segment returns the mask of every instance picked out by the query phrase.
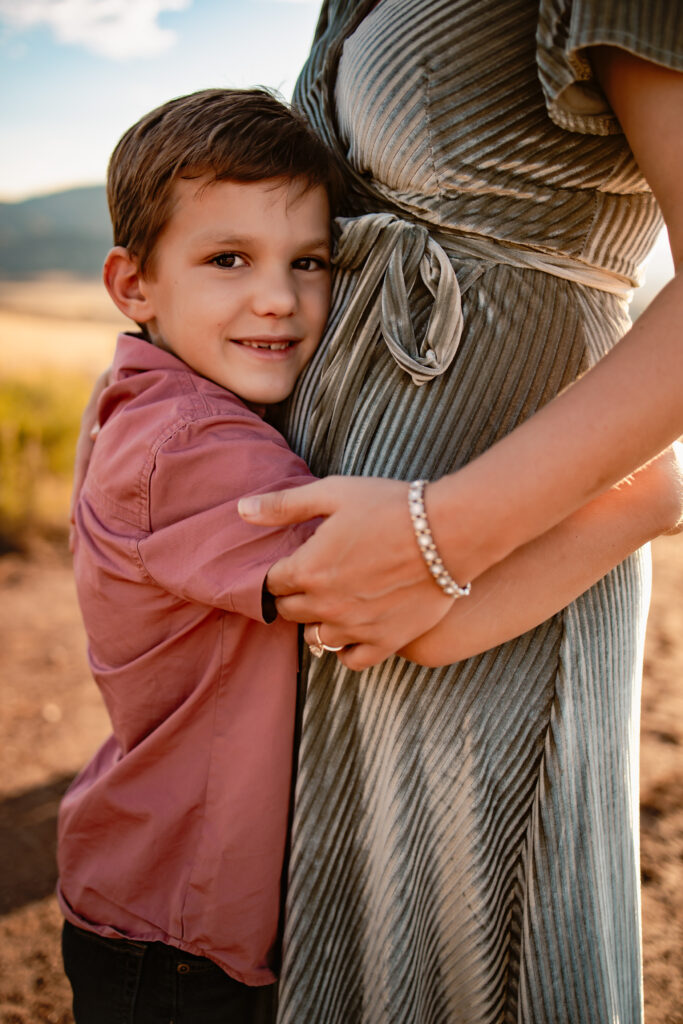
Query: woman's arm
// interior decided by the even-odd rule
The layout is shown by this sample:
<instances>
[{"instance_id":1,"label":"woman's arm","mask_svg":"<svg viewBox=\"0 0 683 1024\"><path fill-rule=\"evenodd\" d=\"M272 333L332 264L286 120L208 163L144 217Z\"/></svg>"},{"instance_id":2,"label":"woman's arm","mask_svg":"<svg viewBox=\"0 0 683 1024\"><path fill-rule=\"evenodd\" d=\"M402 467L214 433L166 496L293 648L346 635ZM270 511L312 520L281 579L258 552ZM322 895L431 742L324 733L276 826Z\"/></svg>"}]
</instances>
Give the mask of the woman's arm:
<instances>
[{"instance_id":1,"label":"woman's arm","mask_svg":"<svg viewBox=\"0 0 683 1024\"><path fill-rule=\"evenodd\" d=\"M478 577L518 548L546 532L660 452L683 432L683 340L683 275L679 272L607 357L548 405L466 467L428 486L426 500L433 536L451 575L460 583ZM386 480L328 478L291 494L263 497L244 512L254 522L279 524L317 516L327 517L315 536L294 555L277 564L269 575L269 586L277 596L280 613L294 621L331 623L324 632L326 643L361 642L369 661L402 648L444 617L443 597L427 573L416 545L407 511L407 484ZM680 131L680 111L683 107L683 76L616 49L596 50L596 65L607 94L623 126L640 167L651 184L667 221L675 266L680 267L683 257L683 135Z\"/></svg>"},{"instance_id":2,"label":"woman's arm","mask_svg":"<svg viewBox=\"0 0 683 1024\"><path fill-rule=\"evenodd\" d=\"M678 532L683 515L683 446L678 443L631 477L583 507L542 536L519 548L479 577L470 600L456 602L437 626L399 652L403 656L424 665L434 666L448 664L477 654L526 632L562 609L605 575L635 549L663 532ZM353 648L341 658L352 666Z\"/></svg>"},{"instance_id":3,"label":"woman's arm","mask_svg":"<svg viewBox=\"0 0 683 1024\"><path fill-rule=\"evenodd\" d=\"M431 513L440 541L455 557L454 568L464 577L474 576L500 558L553 525L654 456L683 432L683 189L681 179L683 164L683 133L680 129L680 113L683 108L683 75L638 58L617 48L597 47L592 54L596 72L629 141L631 148L661 207L668 228L676 274L617 346L586 375L459 474L439 480L432 488ZM492 513L489 501L497 503Z\"/></svg>"}]
</instances>

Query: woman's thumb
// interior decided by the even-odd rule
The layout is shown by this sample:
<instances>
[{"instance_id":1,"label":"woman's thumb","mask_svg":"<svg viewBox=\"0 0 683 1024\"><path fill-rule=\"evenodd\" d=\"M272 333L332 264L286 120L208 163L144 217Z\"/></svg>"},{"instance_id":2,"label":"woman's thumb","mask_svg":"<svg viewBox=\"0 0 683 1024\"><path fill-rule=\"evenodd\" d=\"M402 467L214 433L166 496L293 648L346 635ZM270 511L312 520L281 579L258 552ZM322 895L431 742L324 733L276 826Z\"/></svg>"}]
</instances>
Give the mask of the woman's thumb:
<instances>
[{"instance_id":1,"label":"woman's thumb","mask_svg":"<svg viewBox=\"0 0 683 1024\"><path fill-rule=\"evenodd\" d=\"M262 525L285 525L302 522L327 513L323 506L317 482L298 487L262 494L252 495L241 498L238 503L238 512L244 520Z\"/></svg>"}]
</instances>

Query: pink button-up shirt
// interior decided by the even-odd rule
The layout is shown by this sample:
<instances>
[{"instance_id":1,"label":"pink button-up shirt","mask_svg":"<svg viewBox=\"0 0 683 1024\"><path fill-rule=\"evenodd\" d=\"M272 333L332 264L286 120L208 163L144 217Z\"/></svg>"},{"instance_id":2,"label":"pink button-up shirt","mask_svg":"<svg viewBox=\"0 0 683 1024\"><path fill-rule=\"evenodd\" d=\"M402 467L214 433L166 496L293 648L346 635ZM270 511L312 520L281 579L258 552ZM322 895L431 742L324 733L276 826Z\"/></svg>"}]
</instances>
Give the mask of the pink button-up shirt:
<instances>
[{"instance_id":1,"label":"pink button-up shirt","mask_svg":"<svg viewBox=\"0 0 683 1024\"><path fill-rule=\"evenodd\" d=\"M212 959L236 979L255 986L273 981L270 959L277 932L280 888L290 792L297 663L297 629L282 619L264 623L261 594L268 568L310 536L311 524L287 529L261 528L242 522L235 509L240 496L308 483L312 475L275 430L230 393L192 371L173 356L134 336L120 335L114 362L114 381L100 399L100 432L77 509L76 583L89 643L89 662L111 718L113 734L73 784L62 803L59 822L60 904L70 922L103 935L163 942Z\"/></svg>"}]
</instances>

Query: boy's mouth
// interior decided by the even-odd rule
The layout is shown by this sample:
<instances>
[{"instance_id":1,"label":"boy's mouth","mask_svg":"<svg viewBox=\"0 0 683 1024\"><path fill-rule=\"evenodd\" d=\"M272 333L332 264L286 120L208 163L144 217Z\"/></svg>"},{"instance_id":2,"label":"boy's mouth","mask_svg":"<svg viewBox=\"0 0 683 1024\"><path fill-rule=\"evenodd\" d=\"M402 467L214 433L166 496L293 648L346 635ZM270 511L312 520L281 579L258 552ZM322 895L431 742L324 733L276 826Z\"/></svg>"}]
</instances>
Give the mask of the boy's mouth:
<instances>
[{"instance_id":1,"label":"boy's mouth","mask_svg":"<svg viewBox=\"0 0 683 1024\"><path fill-rule=\"evenodd\" d=\"M283 351L297 344L299 339L286 338L288 339L245 338L241 339L232 339L235 343L249 348L260 349L264 349L274 351Z\"/></svg>"}]
</instances>

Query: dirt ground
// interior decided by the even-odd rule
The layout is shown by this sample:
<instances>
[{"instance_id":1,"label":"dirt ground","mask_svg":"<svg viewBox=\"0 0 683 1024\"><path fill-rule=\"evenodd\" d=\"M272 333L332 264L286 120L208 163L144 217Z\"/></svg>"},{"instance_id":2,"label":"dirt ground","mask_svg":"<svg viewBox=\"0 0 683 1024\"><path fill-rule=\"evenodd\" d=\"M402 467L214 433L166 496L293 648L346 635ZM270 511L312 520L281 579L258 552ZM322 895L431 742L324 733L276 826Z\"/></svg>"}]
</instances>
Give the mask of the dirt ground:
<instances>
[{"instance_id":1,"label":"dirt ground","mask_svg":"<svg viewBox=\"0 0 683 1024\"><path fill-rule=\"evenodd\" d=\"M86 665L83 635L66 551L46 547L27 560L13 555L0 558L0 649L2 653L0 747L0 930L0 1024L71 1023L68 986L61 974L59 952L60 917L53 894L55 882L55 819L59 800L70 780L106 734L106 719ZM647 1024L683 1024L683 761L683 689L683 538L662 538L654 544L655 586L648 635L642 730L642 844L646 1014Z\"/></svg>"}]
</instances>

